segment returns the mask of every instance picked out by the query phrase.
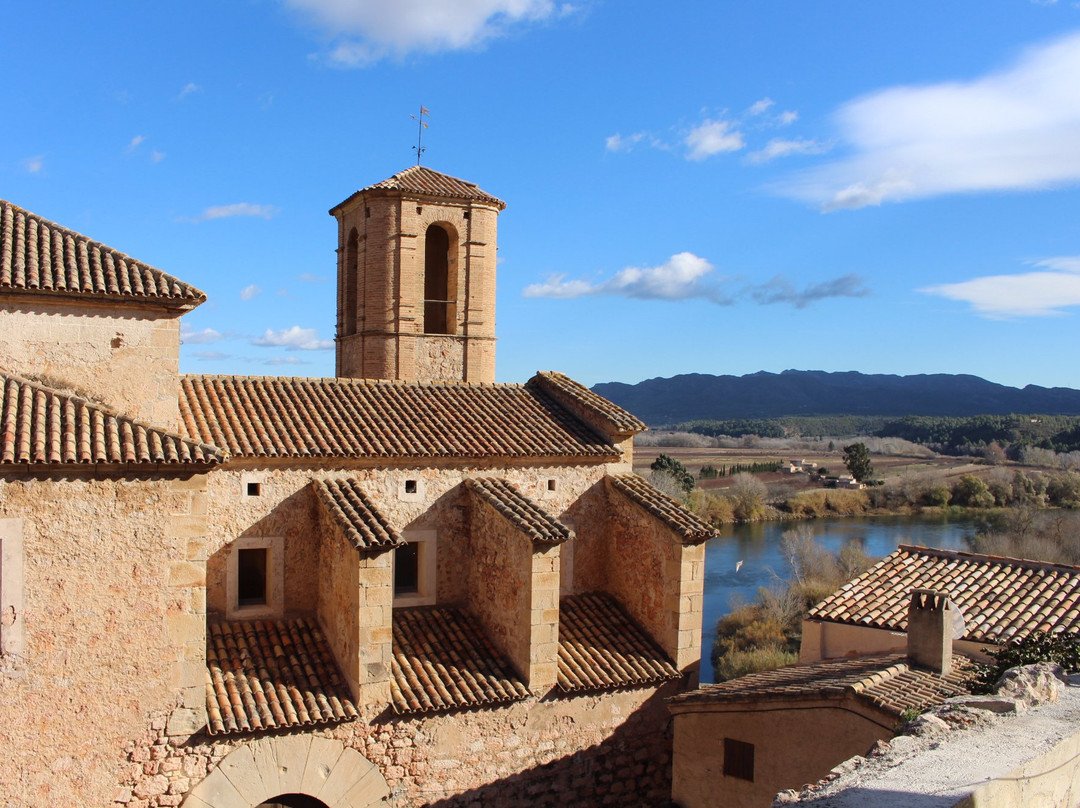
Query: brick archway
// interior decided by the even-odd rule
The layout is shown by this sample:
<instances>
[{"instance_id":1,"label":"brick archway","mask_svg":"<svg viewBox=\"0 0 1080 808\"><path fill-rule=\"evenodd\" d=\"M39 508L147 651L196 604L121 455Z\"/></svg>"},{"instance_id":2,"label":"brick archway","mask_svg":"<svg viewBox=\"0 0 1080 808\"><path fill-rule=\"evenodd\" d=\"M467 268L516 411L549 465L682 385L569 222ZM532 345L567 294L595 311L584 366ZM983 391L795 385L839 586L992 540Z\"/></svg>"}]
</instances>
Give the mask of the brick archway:
<instances>
[{"instance_id":1,"label":"brick archway","mask_svg":"<svg viewBox=\"0 0 1080 808\"><path fill-rule=\"evenodd\" d=\"M245 744L230 752L210 774L191 790L183 804L183 808L252 808L281 794L301 794L316 798L331 808L385 808L389 789L379 769L358 752L335 740L304 735L260 738Z\"/></svg>"}]
</instances>

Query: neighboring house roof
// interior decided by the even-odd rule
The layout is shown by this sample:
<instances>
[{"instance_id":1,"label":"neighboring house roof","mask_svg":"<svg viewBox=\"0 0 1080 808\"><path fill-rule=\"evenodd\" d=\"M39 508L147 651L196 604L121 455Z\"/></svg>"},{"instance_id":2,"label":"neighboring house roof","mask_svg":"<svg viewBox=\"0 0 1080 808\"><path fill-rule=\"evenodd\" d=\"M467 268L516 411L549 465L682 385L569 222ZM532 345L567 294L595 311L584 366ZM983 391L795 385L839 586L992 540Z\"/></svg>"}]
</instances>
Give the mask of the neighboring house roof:
<instances>
[{"instance_id":1,"label":"neighboring house roof","mask_svg":"<svg viewBox=\"0 0 1080 808\"><path fill-rule=\"evenodd\" d=\"M530 385L535 385L558 397L565 397L578 406L583 407L610 424L614 433L635 434L647 429L646 424L631 413L585 387L562 373L550 371L540 371L530 381Z\"/></svg>"},{"instance_id":2,"label":"neighboring house roof","mask_svg":"<svg viewBox=\"0 0 1080 808\"><path fill-rule=\"evenodd\" d=\"M440 607L415 607L393 610L393 654L391 684L392 707L398 714L432 712L518 701L529 697L529 692L509 663L493 646L478 623L467 613L454 608Z\"/></svg>"},{"instance_id":3,"label":"neighboring house roof","mask_svg":"<svg viewBox=\"0 0 1080 808\"><path fill-rule=\"evenodd\" d=\"M148 304L189 311L206 300L204 293L168 274L75 232L0 199L0 294L32 294Z\"/></svg>"},{"instance_id":4,"label":"neighboring house roof","mask_svg":"<svg viewBox=\"0 0 1080 808\"><path fill-rule=\"evenodd\" d=\"M569 539L571 535L570 530L551 515L519 492L517 488L503 479L495 478L478 478L465 480L465 487L476 494L505 518L517 529L536 542L555 544L561 543Z\"/></svg>"},{"instance_id":5,"label":"neighboring house roof","mask_svg":"<svg viewBox=\"0 0 1080 808\"><path fill-rule=\"evenodd\" d=\"M565 692L604 690L653 684L681 677L678 669L642 628L635 623L611 595L597 592L564 597L560 601L558 668L557 680L559 689Z\"/></svg>"},{"instance_id":6,"label":"neighboring house roof","mask_svg":"<svg viewBox=\"0 0 1080 808\"><path fill-rule=\"evenodd\" d=\"M652 515L663 522L689 544L699 543L718 536L719 531L695 515L675 500L659 491L645 479L635 474L624 474L605 477L610 486Z\"/></svg>"},{"instance_id":7,"label":"neighboring house roof","mask_svg":"<svg viewBox=\"0 0 1080 808\"><path fill-rule=\"evenodd\" d=\"M528 384L423 383L360 379L217 376L183 376L180 404L185 432L193 438L218 445L239 457L337 458L542 457L612 458L621 452L566 409Z\"/></svg>"},{"instance_id":8,"label":"neighboring house roof","mask_svg":"<svg viewBox=\"0 0 1080 808\"><path fill-rule=\"evenodd\" d=\"M482 190L474 183L435 171L425 166L413 166L382 181L366 187L356 192L343 202L331 209L331 214L360 194L388 191L433 197L453 198L481 202L495 206L500 210L505 209L505 202Z\"/></svg>"},{"instance_id":9,"label":"neighboring house roof","mask_svg":"<svg viewBox=\"0 0 1080 808\"><path fill-rule=\"evenodd\" d=\"M912 589L933 589L950 598L963 614L966 630L961 639L987 643L999 643L1022 638L1035 631L1080 633L1080 567L902 545L893 553L812 608L808 614L809 619L905 632Z\"/></svg>"},{"instance_id":10,"label":"neighboring house roof","mask_svg":"<svg viewBox=\"0 0 1080 808\"><path fill-rule=\"evenodd\" d=\"M340 528L355 548L362 551L395 547L402 543L402 537L370 499L354 479L329 479L325 480L315 480L312 484L326 513Z\"/></svg>"},{"instance_id":11,"label":"neighboring house roof","mask_svg":"<svg viewBox=\"0 0 1080 808\"><path fill-rule=\"evenodd\" d=\"M910 666L904 653L838 659L787 666L748 675L717 684L702 685L699 689L672 697L668 702L674 708L705 703L741 703L768 700L797 700L853 697L897 717L909 710L922 711L949 698L967 693L965 683L971 672L971 662L958 654L953 657L953 671L946 676Z\"/></svg>"},{"instance_id":12,"label":"neighboring house roof","mask_svg":"<svg viewBox=\"0 0 1080 808\"><path fill-rule=\"evenodd\" d=\"M223 457L217 448L196 442L118 414L101 405L92 403L70 391L59 390L9 374L0 373L0 382L3 386L0 407L0 468L17 464L23 465L148 464L207 465L219 463Z\"/></svg>"},{"instance_id":13,"label":"neighboring house roof","mask_svg":"<svg viewBox=\"0 0 1080 808\"><path fill-rule=\"evenodd\" d=\"M208 625L207 664L210 680L207 685L208 732L212 735L285 729L340 722L356 718L358 713L324 636L314 620L298 618L289 620L244 622L216 622Z\"/></svg>"}]
</instances>

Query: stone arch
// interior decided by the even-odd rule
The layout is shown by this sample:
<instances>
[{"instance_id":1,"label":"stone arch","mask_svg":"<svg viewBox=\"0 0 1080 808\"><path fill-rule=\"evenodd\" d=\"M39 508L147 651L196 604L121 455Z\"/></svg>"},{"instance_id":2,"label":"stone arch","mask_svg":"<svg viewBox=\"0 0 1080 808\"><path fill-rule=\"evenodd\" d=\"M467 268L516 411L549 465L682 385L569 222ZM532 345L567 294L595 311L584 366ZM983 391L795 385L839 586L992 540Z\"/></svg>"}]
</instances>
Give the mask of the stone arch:
<instances>
[{"instance_id":1,"label":"stone arch","mask_svg":"<svg viewBox=\"0 0 1080 808\"><path fill-rule=\"evenodd\" d=\"M192 789L183 803L183 808L254 808L264 802L283 794L301 794L316 798L330 808L386 808L390 791L379 769L358 752L335 740L307 735L262 737L240 746L228 754L208 776Z\"/></svg>"},{"instance_id":2,"label":"stone arch","mask_svg":"<svg viewBox=\"0 0 1080 808\"><path fill-rule=\"evenodd\" d=\"M424 302L423 332L429 334L440 334L451 335L456 333L457 263L457 233L449 223L437 222L429 225L425 231L424 248L424 272L423 276Z\"/></svg>"}]
</instances>

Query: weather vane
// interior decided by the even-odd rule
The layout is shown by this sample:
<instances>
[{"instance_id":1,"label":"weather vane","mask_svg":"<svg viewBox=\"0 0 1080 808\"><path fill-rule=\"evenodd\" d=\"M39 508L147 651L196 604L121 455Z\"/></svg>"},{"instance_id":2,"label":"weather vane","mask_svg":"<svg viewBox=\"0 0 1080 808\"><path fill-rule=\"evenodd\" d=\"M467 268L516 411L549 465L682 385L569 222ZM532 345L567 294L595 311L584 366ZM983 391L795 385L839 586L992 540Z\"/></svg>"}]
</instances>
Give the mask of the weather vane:
<instances>
[{"instance_id":1,"label":"weather vane","mask_svg":"<svg viewBox=\"0 0 1080 808\"><path fill-rule=\"evenodd\" d=\"M421 104L419 116L415 115L409 115L412 119L418 122L418 141L416 146L412 147L416 152L417 158L417 165L419 166L421 161L421 157L426 148L422 146L422 138L423 130L428 128L428 124L424 120L425 117L430 117L430 111Z\"/></svg>"}]
</instances>

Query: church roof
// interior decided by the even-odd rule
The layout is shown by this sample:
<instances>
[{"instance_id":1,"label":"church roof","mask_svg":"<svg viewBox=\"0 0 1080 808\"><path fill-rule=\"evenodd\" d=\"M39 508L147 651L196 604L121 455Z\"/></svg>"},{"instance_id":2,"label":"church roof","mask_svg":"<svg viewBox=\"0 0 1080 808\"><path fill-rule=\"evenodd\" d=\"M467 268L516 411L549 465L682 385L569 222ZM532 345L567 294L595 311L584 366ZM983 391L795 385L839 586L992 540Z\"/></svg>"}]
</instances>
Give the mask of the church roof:
<instances>
[{"instance_id":1,"label":"church roof","mask_svg":"<svg viewBox=\"0 0 1080 808\"><path fill-rule=\"evenodd\" d=\"M222 447L235 457L326 458L614 458L621 452L536 384L475 384L455 382L426 383L357 379L218 376L183 376L180 406L184 432L192 439Z\"/></svg>"},{"instance_id":2,"label":"church roof","mask_svg":"<svg viewBox=\"0 0 1080 808\"><path fill-rule=\"evenodd\" d=\"M654 684L680 677L679 671L645 631L634 622L611 594L596 592L563 597L560 602L558 665L558 688L565 692L604 690Z\"/></svg>"},{"instance_id":3,"label":"church roof","mask_svg":"<svg viewBox=\"0 0 1080 808\"><path fill-rule=\"evenodd\" d=\"M635 474L608 476L606 479L612 487L668 526L682 537L685 543L692 544L700 543L719 535L719 531L691 512L677 501L659 491L645 479Z\"/></svg>"},{"instance_id":4,"label":"church roof","mask_svg":"<svg viewBox=\"0 0 1080 808\"><path fill-rule=\"evenodd\" d=\"M1080 567L946 550L908 546L902 546L861 575L853 579L810 610L809 619L905 632L912 589L931 588L947 596L962 612L966 629L962 639L986 643L1001 643L1020 639L1035 631L1080 633Z\"/></svg>"},{"instance_id":5,"label":"church roof","mask_svg":"<svg viewBox=\"0 0 1080 808\"><path fill-rule=\"evenodd\" d=\"M90 402L71 391L59 390L9 374L0 374L0 425L0 469L17 464L31 466L44 465L131 464L136 466L165 464L188 465L207 465L221 462L222 456L218 449L142 423Z\"/></svg>"},{"instance_id":6,"label":"church roof","mask_svg":"<svg viewBox=\"0 0 1080 808\"><path fill-rule=\"evenodd\" d=\"M425 166L413 166L405 170L397 173L387 179L361 189L331 210L331 214L360 194L376 193L385 191L398 192L423 196L449 198L476 201L496 206L500 211L505 207L505 203L496 197L480 189L476 184L445 174L433 170Z\"/></svg>"},{"instance_id":7,"label":"church roof","mask_svg":"<svg viewBox=\"0 0 1080 808\"><path fill-rule=\"evenodd\" d=\"M520 493L517 488L505 480L496 478L470 478L465 481L465 486L490 505L518 530L534 541L549 544L558 544L570 539L570 530L538 505Z\"/></svg>"},{"instance_id":8,"label":"church roof","mask_svg":"<svg viewBox=\"0 0 1080 808\"><path fill-rule=\"evenodd\" d=\"M0 294L21 294L147 304L187 311L207 300L204 293L170 275L77 233L0 199Z\"/></svg>"},{"instance_id":9,"label":"church roof","mask_svg":"<svg viewBox=\"0 0 1080 808\"><path fill-rule=\"evenodd\" d=\"M348 479L313 480L313 485L326 513L334 521L357 550L376 550L394 547L402 543L402 537L359 486L355 480Z\"/></svg>"}]
</instances>

